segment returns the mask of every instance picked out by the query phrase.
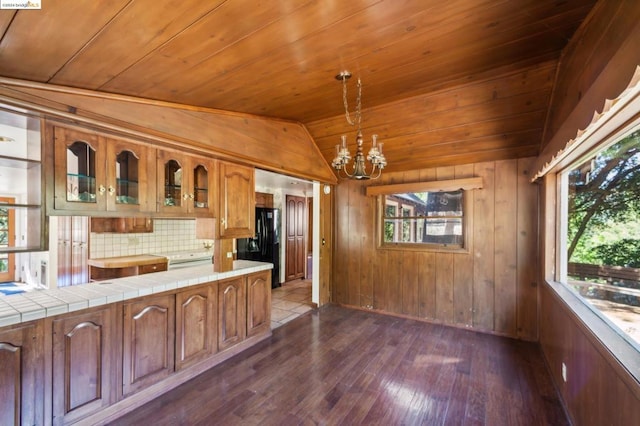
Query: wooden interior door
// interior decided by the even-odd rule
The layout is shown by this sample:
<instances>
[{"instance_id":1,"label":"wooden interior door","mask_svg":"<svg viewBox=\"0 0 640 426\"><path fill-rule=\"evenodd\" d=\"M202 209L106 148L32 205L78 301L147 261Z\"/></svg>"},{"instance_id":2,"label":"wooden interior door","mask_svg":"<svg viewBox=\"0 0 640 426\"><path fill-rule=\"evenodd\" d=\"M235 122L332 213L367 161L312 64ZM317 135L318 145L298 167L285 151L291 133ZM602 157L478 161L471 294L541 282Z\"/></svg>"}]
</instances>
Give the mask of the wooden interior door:
<instances>
[{"instance_id":1,"label":"wooden interior door","mask_svg":"<svg viewBox=\"0 0 640 426\"><path fill-rule=\"evenodd\" d=\"M295 279L304 278L305 274L305 266L306 248L305 241L306 219L306 201L304 197L286 195L286 202L287 237L286 248L286 281L290 281Z\"/></svg>"},{"instance_id":2,"label":"wooden interior door","mask_svg":"<svg viewBox=\"0 0 640 426\"><path fill-rule=\"evenodd\" d=\"M6 249L15 245L15 213L14 209L4 207L0 209L0 248ZM10 253L0 253L0 282L14 281L15 275L14 255ZM0 203L12 204L16 203L14 198L0 197Z\"/></svg>"}]
</instances>

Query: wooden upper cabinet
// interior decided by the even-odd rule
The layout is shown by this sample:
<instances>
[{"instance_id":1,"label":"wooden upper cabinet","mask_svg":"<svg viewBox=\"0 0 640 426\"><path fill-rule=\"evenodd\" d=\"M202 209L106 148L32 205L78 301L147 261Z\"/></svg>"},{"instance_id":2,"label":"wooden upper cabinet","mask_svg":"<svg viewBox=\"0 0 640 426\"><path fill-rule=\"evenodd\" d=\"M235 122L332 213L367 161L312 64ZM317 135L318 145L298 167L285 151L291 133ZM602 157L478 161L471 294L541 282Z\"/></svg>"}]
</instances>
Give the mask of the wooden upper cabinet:
<instances>
[{"instance_id":1,"label":"wooden upper cabinet","mask_svg":"<svg viewBox=\"0 0 640 426\"><path fill-rule=\"evenodd\" d=\"M208 158L188 155L170 151L159 151L157 160L158 186L158 201L159 211L171 214L208 217L214 217L216 209L215 201L216 189L216 160Z\"/></svg>"},{"instance_id":2,"label":"wooden upper cabinet","mask_svg":"<svg viewBox=\"0 0 640 426\"><path fill-rule=\"evenodd\" d=\"M220 175L219 184L220 198L219 225L219 234L221 238L244 238L253 237L255 230L255 226L254 222L255 214L255 185L254 180L255 173L253 168L224 162L219 162Z\"/></svg>"},{"instance_id":3,"label":"wooden upper cabinet","mask_svg":"<svg viewBox=\"0 0 640 426\"><path fill-rule=\"evenodd\" d=\"M153 159L155 150L148 146L106 137L100 134L61 127L54 127L54 209L61 210L92 212L108 211L117 212L152 212L156 210L155 197L156 188L154 174L149 177L154 165Z\"/></svg>"},{"instance_id":4,"label":"wooden upper cabinet","mask_svg":"<svg viewBox=\"0 0 640 426\"><path fill-rule=\"evenodd\" d=\"M92 217L90 222L91 226L91 232L98 233L150 233L154 231L153 223L153 219L149 217Z\"/></svg>"}]
</instances>

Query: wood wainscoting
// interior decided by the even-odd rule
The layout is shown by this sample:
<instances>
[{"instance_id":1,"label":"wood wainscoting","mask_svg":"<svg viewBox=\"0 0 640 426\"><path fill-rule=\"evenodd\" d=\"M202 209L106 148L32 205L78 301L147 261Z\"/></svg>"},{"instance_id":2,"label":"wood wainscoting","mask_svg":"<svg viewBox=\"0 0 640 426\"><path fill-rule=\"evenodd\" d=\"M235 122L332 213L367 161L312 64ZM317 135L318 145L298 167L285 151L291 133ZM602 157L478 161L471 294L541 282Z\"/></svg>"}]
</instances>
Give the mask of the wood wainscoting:
<instances>
[{"instance_id":1,"label":"wood wainscoting","mask_svg":"<svg viewBox=\"0 0 640 426\"><path fill-rule=\"evenodd\" d=\"M419 170L401 173L384 173L379 181L343 181L336 188L336 213L333 299L336 303L474 329L529 340L538 340L538 250L538 186L529 183L534 157ZM377 249L376 244L376 198L365 196L365 185L377 185L466 178L476 176L482 177L484 188L472 191L467 213L470 242L469 253L456 253Z\"/></svg>"}]
</instances>

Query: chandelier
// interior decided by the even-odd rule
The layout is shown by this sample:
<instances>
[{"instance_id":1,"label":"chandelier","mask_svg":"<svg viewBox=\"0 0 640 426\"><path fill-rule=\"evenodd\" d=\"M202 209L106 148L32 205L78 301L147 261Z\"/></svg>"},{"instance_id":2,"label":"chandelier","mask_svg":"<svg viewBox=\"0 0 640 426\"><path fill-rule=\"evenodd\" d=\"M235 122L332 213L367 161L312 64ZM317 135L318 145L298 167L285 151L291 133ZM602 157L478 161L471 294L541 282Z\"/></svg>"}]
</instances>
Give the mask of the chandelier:
<instances>
[{"instance_id":1,"label":"chandelier","mask_svg":"<svg viewBox=\"0 0 640 426\"><path fill-rule=\"evenodd\" d=\"M343 101L347 123L352 126L357 126L356 141L356 152L351 174L346 167L352 157L347 146L347 135L342 135L342 143L336 146L336 155L332 162L333 168L337 170L339 176L342 171L347 178L360 180L377 179L381 174L382 169L387 165L386 159L382 152L382 148L383 144L377 142L377 135L372 135L372 146L366 158L372 165L371 171L368 174L366 170L365 157L363 151L363 138L361 128L361 102L362 84L358 77L357 85L358 93L357 93L355 114L353 121L349 113L347 98L347 80L352 76L350 72L345 70L340 72L335 78L342 81L343 89Z\"/></svg>"}]
</instances>

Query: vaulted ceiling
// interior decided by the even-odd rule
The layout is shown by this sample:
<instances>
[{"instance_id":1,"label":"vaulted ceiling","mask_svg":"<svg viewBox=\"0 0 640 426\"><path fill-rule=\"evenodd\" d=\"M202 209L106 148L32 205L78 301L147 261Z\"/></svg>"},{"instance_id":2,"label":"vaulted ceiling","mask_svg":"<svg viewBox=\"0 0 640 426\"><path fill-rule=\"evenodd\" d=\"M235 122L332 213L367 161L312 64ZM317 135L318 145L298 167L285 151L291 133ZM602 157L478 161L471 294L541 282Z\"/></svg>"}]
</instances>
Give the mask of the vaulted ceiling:
<instances>
[{"instance_id":1,"label":"vaulted ceiling","mask_svg":"<svg viewBox=\"0 0 640 426\"><path fill-rule=\"evenodd\" d=\"M363 129L366 144L374 132L384 144L391 171L536 155L539 150L560 54L595 4L596 0L322 0L289 0L267 1L241 0L112 0L108 2L76 0L72 1L43 1L41 10L0 10L0 76L300 121L305 125L329 163L342 133L348 133L351 143L355 134L344 118L341 87L334 77L345 68L363 81ZM354 100L355 80L349 82L351 106Z\"/></svg>"}]
</instances>

